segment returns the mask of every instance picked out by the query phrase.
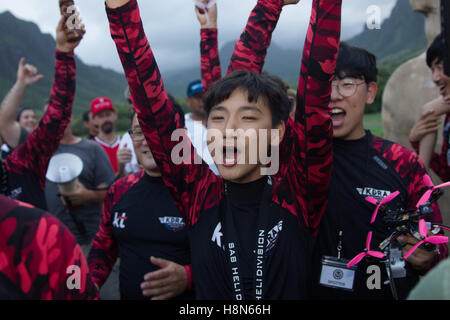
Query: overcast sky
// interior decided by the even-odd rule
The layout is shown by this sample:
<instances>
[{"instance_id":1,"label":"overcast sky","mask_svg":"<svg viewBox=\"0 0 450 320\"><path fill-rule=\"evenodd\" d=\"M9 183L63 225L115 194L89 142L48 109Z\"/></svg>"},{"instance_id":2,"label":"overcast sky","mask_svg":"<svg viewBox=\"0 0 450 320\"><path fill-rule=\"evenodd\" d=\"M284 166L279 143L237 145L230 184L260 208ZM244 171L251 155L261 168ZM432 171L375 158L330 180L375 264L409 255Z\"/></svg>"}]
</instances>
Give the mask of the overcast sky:
<instances>
[{"instance_id":1,"label":"overcast sky","mask_svg":"<svg viewBox=\"0 0 450 320\"><path fill-rule=\"evenodd\" d=\"M199 61L199 25L194 12L193 0L139 0L145 30L160 67L162 71L171 71L186 67L186 61ZM80 9L82 17L87 29L87 33L76 53L85 62L92 65L99 65L122 72L122 68L110 36L104 6L104 1L98 0L76 0L76 4ZM303 44L312 3L312 0L302 0L298 5L285 7L272 40L282 47L297 49ZM18 0L12 1L0 0L0 12L8 10L21 19L32 21L38 25L43 32L54 34L59 15L58 0ZM257 0L218 0L219 10L219 44L221 45L228 41L238 39ZM381 10L381 18L384 19L389 16L396 0L345 0L343 7L343 21L342 36L344 40L362 31L363 25L368 20L367 7L376 4Z\"/></svg>"}]
</instances>

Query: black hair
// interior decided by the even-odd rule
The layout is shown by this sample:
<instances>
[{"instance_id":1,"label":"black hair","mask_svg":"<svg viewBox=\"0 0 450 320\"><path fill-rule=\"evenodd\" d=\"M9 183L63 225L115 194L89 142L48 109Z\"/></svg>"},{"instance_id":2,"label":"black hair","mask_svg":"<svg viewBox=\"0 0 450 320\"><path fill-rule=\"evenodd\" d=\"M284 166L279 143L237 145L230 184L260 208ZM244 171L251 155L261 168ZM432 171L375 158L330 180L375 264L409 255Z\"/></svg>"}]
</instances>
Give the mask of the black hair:
<instances>
[{"instance_id":1,"label":"black hair","mask_svg":"<svg viewBox=\"0 0 450 320\"><path fill-rule=\"evenodd\" d=\"M205 106L205 110L208 116L213 107L228 99L238 88L247 93L249 102L256 102L260 98L266 101L270 109L272 117L272 124L275 126L288 119L291 106L283 81L277 80L273 76L266 73L262 74L258 74L250 71L244 71L241 70L233 72L214 84L210 90L206 94L204 98Z\"/></svg>"},{"instance_id":2,"label":"black hair","mask_svg":"<svg viewBox=\"0 0 450 320\"><path fill-rule=\"evenodd\" d=\"M82 118L83 116L83 122L89 122L89 116L91 112L89 109L88 111L86 111L84 112Z\"/></svg>"},{"instance_id":3,"label":"black hair","mask_svg":"<svg viewBox=\"0 0 450 320\"><path fill-rule=\"evenodd\" d=\"M364 80L368 84L372 82L376 82L378 74L377 63L375 55L362 48L352 46L342 41L339 48L338 56L335 73L337 78L342 79L346 77L350 77Z\"/></svg>"},{"instance_id":4,"label":"black hair","mask_svg":"<svg viewBox=\"0 0 450 320\"><path fill-rule=\"evenodd\" d=\"M426 62L429 68L431 68L432 64L437 57L438 61L438 63L442 62L444 58L445 48L445 40L443 35L441 32L434 40L428 49L426 55Z\"/></svg>"},{"instance_id":5,"label":"black hair","mask_svg":"<svg viewBox=\"0 0 450 320\"><path fill-rule=\"evenodd\" d=\"M182 127L185 127L185 119L184 112L182 108L176 100L171 94L168 94L169 100L171 101L173 108L174 112L179 115ZM132 109L131 116L131 126L136 113L136 112L133 107Z\"/></svg>"},{"instance_id":6,"label":"black hair","mask_svg":"<svg viewBox=\"0 0 450 320\"><path fill-rule=\"evenodd\" d=\"M17 115L16 121L19 122L20 120L20 118L23 112L26 111L33 111L34 113L34 110L30 108L26 107L23 107L19 108Z\"/></svg>"}]
</instances>

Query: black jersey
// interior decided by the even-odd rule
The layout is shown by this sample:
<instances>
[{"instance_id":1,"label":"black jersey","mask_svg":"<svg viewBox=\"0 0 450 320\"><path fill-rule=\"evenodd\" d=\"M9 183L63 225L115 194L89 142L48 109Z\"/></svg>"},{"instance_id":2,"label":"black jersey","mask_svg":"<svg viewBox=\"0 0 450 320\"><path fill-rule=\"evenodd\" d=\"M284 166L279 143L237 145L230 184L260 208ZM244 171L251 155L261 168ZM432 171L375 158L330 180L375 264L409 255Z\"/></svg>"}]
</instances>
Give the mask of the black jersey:
<instances>
[{"instance_id":1,"label":"black jersey","mask_svg":"<svg viewBox=\"0 0 450 320\"><path fill-rule=\"evenodd\" d=\"M184 222L167 188L161 178L151 177L141 171L117 181L110 189L105 198L100 230L94 238L88 260L94 281L100 286L105 282L116 259L120 256L120 293L122 299L149 299L142 295L140 285L144 280L144 275L160 268L150 262L151 256L168 260L184 266L190 264L190 257L188 237ZM193 291L186 291L176 299L194 299Z\"/></svg>"},{"instance_id":2,"label":"black jersey","mask_svg":"<svg viewBox=\"0 0 450 320\"><path fill-rule=\"evenodd\" d=\"M383 221L383 216L379 214L374 224L370 224L371 219L375 206L366 201L365 197L372 197L379 200L396 191L400 191L400 195L387 205L393 209L402 207L406 209L414 208L419 198L429 188L424 178L427 173L418 155L412 152L407 148L375 136L368 132L362 139L350 141L339 139L334 139L334 151L333 168L329 196L329 204L319 229L317 246L315 250L314 299L393 299L389 284L384 284L387 279L387 275L384 265L364 260L358 265L354 283L354 291L350 292L319 286L322 256L328 256L337 257L338 235L342 230L342 258L349 260L365 249L366 237L369 231L373 231L372 249L377 250L376 246L391 234ZM400 298L406 298L407 294L415 286L420 276L407 262L406 267L407 273L406 277L397 279L396 283ZM376 264L380 267L382 289L368 289L367 280L372 273L367 273L368 266ZM431 219L434 223L442 221L439 209L436 205L433 207L434 215ZM441 248L441 258L446 257L446 245Z\"/></svg>"},{"instance_id":3,"label":"black jersey","mask_svg":"<svg viewBox=\"0 0 450 320\"><path fill-rule=\"evenodd\" d=\"M107 8L111 34L115 42L127 78L140 125L166 184L190 231L193 273L197 297L201 299L239 299L236 288L244 298L279 299L298 299L306 296L306 286L307 268L311 261L308 253L310 245L309 237L316 232L326 207L328 186L331 173L332 152L332 126L330 114L330 96L340 37L341 1L314 0L309 27L302 58L296 117L286 121L286 132L279 148L279 170L271 176L272 185L262 198L255 196L253 183L242 185L241 193L253 202L247 207L225 189L226 184L232 189L231 184L214 174L205 163L197 165L196 154L190 142L182 163L173 163L172 153L180 142L174 141L172 133L178 129L183 130L183 126L165 90L160 72L144 31L137 1L133 0L116 9ZM283 6L283 1L259 0L250 16L249 24L238 43L228 71L240 70L258 73L262 71L264 57ZM263 219L262 228L255 229L252 221L254 214L258 222ZM234 274L236 270L233 266L236 256L240 258L238 277ZM221 226L232 217L236 228ZM229 247L232 243L242 245L237 252ZM262 265L264 270L262 279L258 273ZM258 285L249 285L252 277ZM259 287L262 282L264 286L263 292ZM246 267L251 262L252 268Z\"/></svg>"}]
</instances>

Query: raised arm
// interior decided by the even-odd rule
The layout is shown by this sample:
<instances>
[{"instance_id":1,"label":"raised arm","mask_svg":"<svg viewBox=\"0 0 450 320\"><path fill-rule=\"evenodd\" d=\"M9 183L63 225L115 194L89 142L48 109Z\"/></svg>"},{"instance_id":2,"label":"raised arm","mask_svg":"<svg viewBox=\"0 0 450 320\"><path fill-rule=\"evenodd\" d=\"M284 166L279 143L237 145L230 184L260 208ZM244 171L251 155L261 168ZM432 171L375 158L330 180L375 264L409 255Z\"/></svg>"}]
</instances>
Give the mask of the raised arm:
<instances>
[{"instance_id":1,"label":"raised arm","mask_svg":"<svg viewBox=\"0 0 450 320\"><path fill-rule=\"evenodd\" d=\"M294 195L295 199L284 199L282 191L278 195L278 201L292 212L297 212L300 224L304 226L314 233L316 232L322 216L326 208L329 182L331 175L332 153L332 124L330 114L331 81L334 75L340 39L341 19L341 0L313 0L311 18L303 53L297 98L297 107L295 120L289 119L286 125L286 132L285 137L280 147L280 171L278 177L281 181L281 190L290 190L290 194Z\"/></svg>"},{"instance_id":2,"label":"raised arm","mask_svg":"<svg viewBox=\"0 0 450 320\"><path fill-rule=\"evenodd\" d=\"M69 42L67 33L64 30L65 18L61 18L57 30L57 40L55 66L55 75L47 111L45 113L38 126L28 137L26 143L18 148L5 160L7 168L13 171L20 172L27 169L34 173L40 180L43 187L45 184L45 177L49 161L57 149L66 128L70 121L75 91L75 62L73 50L78 46L79 42Z\"/></svg>"},{"instance_id":3,"label":"raised arm","mask_svg":"<svg viewBox=\"0 0 450 320\"><path fill-rule=\"evenodd\" d=\"M10 147L14 148L18 147L21 131L20 125L16 118L22 99L25 94L27 88L41 79L43 76L37 74L37 69L33 66L29 64L25 64L25 58L20 58L17 74L17 80L16 82L3 101L1 106L0 115L0 134L4 140Z\"/></svg>"},{"instance_id":4,"label":"raised arm","mask_svg":"<svg viewBox=\"0 0 450 320\"><path fill-rule=\"evenodd\" d=\"M447 157L448 148L446 143L443 143L440 154L435 153L434 148L435 140L433 136L433 141L426 141L429 136L432 135L436 136L439 124L439 115L436 115L425 113L421 117L415 124L411 130L409 137L410 143L413 148L421 157L425 164L428 159L429 162L428 167L436 173L443 182L446 182L450 180L450 167L448 166ZM445 122L446 125L450 120L450 114L446 115ZM424 150L427 150L425 156L424 155ZM428 143L432 145L423 146Z\"/></svg>"},{"instance_id":5,"label":"raised arm","mask_svg":"<svg viewBox=\"0 0 450 320\"><path fill-rule=\"evenodd\" d=\"M251 13L246 27L236 45L228 67L227 74L237 70L243 70L252 71L260 74L263 68L266 55L272 39L272 34L275 29L283 7L285 5L298 3L301 0L259 0Z\"/></svg>"},{"instance_id":6,"label":"raised arm","mask_svg":"<svg viewBox=\"0 0 450 320\"><path fill-rule=\"evenodd\" d=\"M197 155L188 138L186 130L182 127L179 114L175 112L166 92L153 54L144 32L137 1L117 1L107 0L107 11L112 38L115 42L130 88L138 118L148 144L160 169L164 181L175 200L177 206L188 225L194 224L198 213L207 206L216 201L219 194L218 190L222 185L217 183L219 179ZM183 161L176 161L179 155L176 150L180 148L180 138L183 143ZM213 201L207 197L214 197Z\"/></svg>"},{"instance_id":7,"label":"raised arm","mask_svg":"<svg viewBox=\"0 0 450 320\"><path fill-rule=\"evenodd\" d=\"M201 26L201 43L200 47L201 57L201 70L203 90L205 94L211 87L213 83L221 79L222 76L219 56L218 43L217 14L217 3L205 10L201 10L196 6L195 8L197 17ZM203 3L206 7L211 2L208 0L203 0Z\"/></svg>"}]
</instances>

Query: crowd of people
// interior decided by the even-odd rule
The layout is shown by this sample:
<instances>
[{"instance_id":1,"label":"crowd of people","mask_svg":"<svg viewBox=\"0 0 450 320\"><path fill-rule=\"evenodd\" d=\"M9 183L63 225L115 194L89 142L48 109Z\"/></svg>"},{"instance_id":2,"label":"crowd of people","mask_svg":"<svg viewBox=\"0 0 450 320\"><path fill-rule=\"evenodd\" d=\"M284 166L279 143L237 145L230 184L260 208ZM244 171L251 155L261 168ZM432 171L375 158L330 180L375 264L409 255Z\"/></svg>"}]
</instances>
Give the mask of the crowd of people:
<instances>
[{"instance_id":1,"label":"crowd of people","mask_svg":"<svg viewBox=\"0 0 450 320\"><path fill-rule=\"evenodd\" d=\"M341 42L341 1L314 0L302 56L297 92L276 76L262 71L273 33L286 5L296 5L300 0L257 0L223 77L218 50L217 3L202 0L194 7L200 25L201 79L187 84L186 103L191 112L187 114L166 89L142 23L137 0L105 0L109 25L129 86L125 94L130 106L130 130L121 137L116 131L118 115L110 98L96 97L82 117L89 137L75 137L71 128L76 74L74 51L82 39L64 25L68 17L62 15L56 31L55 74L51 94L38 123L33 110L19 107L27 88L43 78L23 57L19 62L16 82L2 102L0 113L0 135L3 141L0 171L0 299L12 299L237 300L333 300L449 299L449 272L447 243L417 246L426 239L416 230L406 230L390 244L390 256L398 258L394 276L384 260L364 259L355 267L349 261L366 248L366 255L393 232L381 213L374 217L375 206L366 200L370 197L378 204L388 196L395 197L386 207L411 210L433 186L427 172L433 169L444 182L450 180L450 77L444 73L445 40L441 34L427 51L427 62L441 95L423 107L423 114L411 130L410 143L416 151L376 136L364 128L363 117L366 106L374 102L378 89L376 56L366 50ZM63 154L75 155L83 164L80 172L71 191L48 179L47 172L52 157ZM433 202L425 219L429 226L442 223L441 208ZM434 153L439 124L445 115L444 140L440 156ZM381 270L374 286L368 285L374 268ZM276 163L274 173L266 170ZM435 227L434 234L444 233Z\"/></svg>"}]
</instances>

